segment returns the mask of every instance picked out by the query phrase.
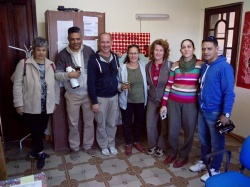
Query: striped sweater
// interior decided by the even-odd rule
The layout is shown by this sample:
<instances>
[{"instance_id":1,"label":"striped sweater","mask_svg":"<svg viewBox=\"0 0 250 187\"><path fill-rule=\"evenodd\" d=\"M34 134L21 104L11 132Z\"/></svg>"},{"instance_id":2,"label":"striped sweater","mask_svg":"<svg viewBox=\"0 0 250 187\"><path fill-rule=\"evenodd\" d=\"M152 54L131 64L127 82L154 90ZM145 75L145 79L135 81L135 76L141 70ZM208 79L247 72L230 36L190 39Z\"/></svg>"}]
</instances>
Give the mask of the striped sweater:
<instances>
[{"instance_id":1,"label":"striped sweater","mask_svg":"<svg viewBox=\"0 0 250 187\"><path fill-rule=\"evenodd\" d=\"M198 89L200 73L201 67L203 63L202 61L197 61L194 69L191 70L187 72L183 75L179 67L179 60L172 65L167 84L165 88L164 94L162 100L162 106L167 106L167 102L169 98L170 99L176 102L187 103L194 103L198 101L197 96L197 89Z\"/></svg>"}]
</instances>

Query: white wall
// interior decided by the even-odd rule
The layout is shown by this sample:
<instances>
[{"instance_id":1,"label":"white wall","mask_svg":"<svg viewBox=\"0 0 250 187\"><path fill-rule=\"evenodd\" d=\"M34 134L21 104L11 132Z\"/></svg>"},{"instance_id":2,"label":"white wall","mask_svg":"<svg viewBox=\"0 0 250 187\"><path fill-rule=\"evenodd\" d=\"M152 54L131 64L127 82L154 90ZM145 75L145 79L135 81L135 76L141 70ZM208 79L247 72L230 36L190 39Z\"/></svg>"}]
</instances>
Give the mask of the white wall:
<instances>
[{"instance_id":1,"label":"white wall","mask_svg":"<svg viewBox=\"0 0 250 187\"><path fill-rule=\"evenodd\" d=\"M234 133L239 135L243 137L246 137L250 135L250 100L248 97L250 94L250 90L238 87L235 86L235 89L236 97L231 120L232 119L233 120L236 126ZM206 1L208 0L203 0L203 8L210 7L218 6L227 4L239 2L240 1L228 0L212 0ZM240 34L243 34L242 33L244 20L245 12L250 11L250 1L248 0L244 0L243 2L243 9L242 14L241 29ZM240 46L239 45L238 53L238 55L240 50ZM239 60L237 60L237 67L238 65ZM240 43L241 41L241 35L240 36ZM238 57L239 58L239 54Z\"/></svg>"},{"instance_id":2,"label":"white wall","mask_svg":"<svg viewBox=\"0 0 250 187\"><path fill-rule=\"evenodd\" d=\"M141 20L141 32L149 32L151 35L151 42L159 38L167 39L169 41L171 50L170 53L170 60L175 61L180 58L180 42L187 37L193 40L197 49L197 56L200 57L200 45L202 29L201 31L201 22L203 19L200 0L183 0L181 1L171 0L104 0L106 1L94 0L90 1L84 0L36 0L38 31L39 36L45 36L45 25L44 12L47 10L57 10L58 5L62 5L68 8L77 8L85 11L100 12L104 12L106 16L106 32L140 32L140 21L135 19L135 13L166 13L170 15L170 19L158 21Z\"/></svg>"},{"instance_id":3,"label":"white wall","mask_svg":"<svg viewBox=\"0 0 250 187\"><path fill-rule=\"evenodd\" d=\"M203 35L204 8L228 4L238 2L233 0L152 0L94 0L90 1L82 0L36 0L38 31L38 35L45 37L45 23L44 14L46 10L57 10L58 5L62 5L68 8L78 8L84 11L103 12L106 14L106 32L140 32L140 22L135 19L135 13L167 13L171 16L168 20L162 21L141 21L141 32L151 32L151 42L158 38L168 39L171 49L170 60L175 61L179 59L180 55L179 48L180 50L180 43L183 39L188 38L192 39L195 43L197 56L201 58L201 52L200 45ZM235 87L236 97L235 105L233 110L232 119L237 126L234 133L244 137L250 135L249 120L250 122L250 100L246 96L250 94L250 90ZM244 14L246 11L250 11L250 0L244 0L242 19L242 24L244 20Z\"/></svg>"}]
</instances>

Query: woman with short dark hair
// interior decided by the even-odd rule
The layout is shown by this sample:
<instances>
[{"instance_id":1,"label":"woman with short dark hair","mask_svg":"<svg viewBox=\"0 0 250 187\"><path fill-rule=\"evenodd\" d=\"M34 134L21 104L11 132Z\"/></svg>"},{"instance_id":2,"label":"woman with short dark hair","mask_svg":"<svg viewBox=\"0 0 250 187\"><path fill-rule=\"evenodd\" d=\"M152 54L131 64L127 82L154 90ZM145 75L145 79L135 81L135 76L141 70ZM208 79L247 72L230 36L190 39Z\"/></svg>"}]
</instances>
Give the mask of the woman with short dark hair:
<instances>
[{"instance_id":1,"label":"woman with short dark hair","mask_svg":"<svg viewBox=\"0 0 250 187\"><path fill-rule=\"evenodd\" d=\"M32 142L32 148L30 153L30 157L38 159L36 165L38 169L42 169L45 164L45 159L50 156L44 152L43 140L44 132L47 127L50 115L55 109L57 104L59 104L59 83L55 80L54 75L54 68L55 66L53 62L46 58L47 51L48 47L48 43L45 39L41 37L36 37L32 43L33 55L26 59L21 60L16 67L15 74L13 82L14 83L13 88L14 106L16 109L17 113L24 117L25 120L29 126L31 132Z\"/></svg>"}]
</instances>

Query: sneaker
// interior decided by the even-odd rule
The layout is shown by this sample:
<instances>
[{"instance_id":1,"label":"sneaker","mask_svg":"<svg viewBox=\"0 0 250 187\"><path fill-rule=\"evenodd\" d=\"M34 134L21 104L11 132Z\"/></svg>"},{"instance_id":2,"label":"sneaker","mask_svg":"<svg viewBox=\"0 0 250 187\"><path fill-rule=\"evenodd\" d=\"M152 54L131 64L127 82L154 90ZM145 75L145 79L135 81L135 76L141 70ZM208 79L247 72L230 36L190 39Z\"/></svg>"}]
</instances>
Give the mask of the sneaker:
<instances>
[{"instance_id":1,"label":"sneaker","mask_svg":"<svg viewBox=\"0 0 250 187\"><path fill-rule=\"evenodd\" d=\"M102 149L101 153L106 156L109 156L110 153L108 149L106 148L104 149Z\"/></svg>"},{"instance_id":2,"label":"sneaker","mask_svg":"<svg viewBox=\"0 0 250 187\"><path fill-rule=\"evenodd\" d=\"M163 154L163 149L158 148L154 155L154 156L158 157L162 157L164 153Z\"/></svg>"},{"instance_id":3,"label":"sneaker","mask_svg":"<svg viewBox=\"0 0 250 187\"><path fill-rule=\"evenodd\" d=\"M109 149L111 153L111 154L116 155L118 154L118 152L116 148L114 147L110 147Z\"/></svg>"},{"instance_id":4,"label":"sneaker","mask_svg":"<svg viewBox=\"0 0 250 187\"><path fill-rule=\"evenodd\" d=\"M202 163L204 162L200 160L196 163L196 164L190 167L189 170L193 172L198 172L203 170L206 169L206 165Z\"/></svg>"},{"instance_id":5,"label":"sneaker","mask_svg":"<svg viewBox=\"0 0 250 187\"><path fill-rule=\"evenodd\" d=\"M155 146L151 147L150 149L148 149L147 153L150 155L154 154L157 150L157 146Z\"/></svg>"},{"instance_id":6,"label":"sneaker","mask_svg":"<svg viewBox=\"0 0 250 187\"><path fill-rule=\"evenodd\" d=\"M40 170L41 169L45 166L45 162L46 156L45 158L45 153L40 153L42 154L38 154L38 158L36 166L38 170L39 169Z\"/></svg>"},{"instance_id":7,"label":"sneaker","mask_svg":"<svg viewBox=\"0 0 250 187\"><path fill-rule=\"evenodd\" d=\"M70 153L70 159L74 161L78 160L80 158L79 153L79 151L75 151L73 149Z\"/></svg>"},{"instance_id":8,"label":"sneaker","mask_svg":"<svg viewBox=\"0 0 250 187\"><path fill-rule=\"evenodd\" d=\"M29 156L29 158L34 159L38 159L38 153L37 153L33 150L31 150ZM50 155L49 155L45 153L44 152L45 159L50 157Z\"/></svg>"},{"instance_id":9,"label":"sneaker","mask_svg":"<svg viewBox=\"0 0 250 187\"><path fill-rule=\"evenodd\" d=\"M86 153L90 156L95 157L96 156L96 152L95 149L91 148L87 150L86 149Z\"/></svg>"},{"instance_id":10,"label":"sneaker","mask_svg":"<svg viewBox=\"0 0 250 187\"><path fill-rule=\"evenodd\" d=\"M208 172L205 174L200 178L202 182L203 181L204 182L210 177ZM210 169L212 176L219 174L221 172L215 172L215 169L212 168Z\"/></svg>"},{"instance_id":11,"label":"sneaker","mask_svg":"<svg viewBox=\"0 0 250 187\"><path fill-rule=\"evenodd\" d=\"M37 159L38 157L38 153L36 153L34 149L31 149L29 156L29 158L33 159Z\"/></svg>"}]
</instances>

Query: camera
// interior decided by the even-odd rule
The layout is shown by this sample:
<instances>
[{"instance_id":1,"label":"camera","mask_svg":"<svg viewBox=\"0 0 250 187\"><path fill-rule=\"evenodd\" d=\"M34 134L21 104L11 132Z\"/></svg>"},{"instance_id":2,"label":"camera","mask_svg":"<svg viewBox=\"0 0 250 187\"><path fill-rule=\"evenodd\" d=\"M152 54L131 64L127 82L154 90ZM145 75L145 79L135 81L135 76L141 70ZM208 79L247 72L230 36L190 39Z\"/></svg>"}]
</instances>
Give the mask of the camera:
<instances>
[{"instance_id":1,"label":"camera","mask_svg":"<svg viewBox=\"0 0 250 187\"><path fill-rule=\"evenodd\" d=\"M216 123L216 127L220 133L220 134L224 135L232 131L235 127L235 126L231 120L228 121L230 122L224 125L220 122L220 121L219 119Z\"/></svg>"},{"instance_id":2,"label":"camera","mask_svg":"<svg viewBox=\"0 0 250 187\"><path fill-rule=\"evenodd\" d=\"M163 120L166 119L167 115L167 111L165 110L164 110L161 115L161 119Z\"/></svg>"}]
</instances>

